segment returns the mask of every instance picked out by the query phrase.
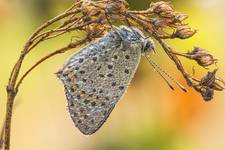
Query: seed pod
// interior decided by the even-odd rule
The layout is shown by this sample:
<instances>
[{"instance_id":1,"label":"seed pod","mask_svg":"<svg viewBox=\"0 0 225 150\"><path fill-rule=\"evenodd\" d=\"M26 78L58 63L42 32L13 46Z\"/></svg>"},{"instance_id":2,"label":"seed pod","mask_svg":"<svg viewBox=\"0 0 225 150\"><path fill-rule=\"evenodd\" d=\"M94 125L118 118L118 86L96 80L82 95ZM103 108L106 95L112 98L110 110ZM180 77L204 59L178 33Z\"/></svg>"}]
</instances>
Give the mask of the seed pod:
<instances>
[{"instance_id":1,"label":"seed pod","mask_svg":"<svg viewBox=\"0 0 225 150\"><path fill-rule=\"evenodd\" d=\"M203 98L205 101L209 101L213 99L214 94L214 90L212 88L206 87L201 89L201 94Z\"/></svg>"},{"instance_id":2,"label":"seed pod","mask_svg":"<svg viewBox=\"0 0 225 150\"><path fill-rule=\"evenodd\" d=\"M124 16L121 14L123 14L127 11L128 3L124 0L107 0L106 3L105 9L107 14L113 19L117 19L119 20L124 19Z\"/></svg>"},{"instance_id":3,"label":"seed pod","mask_svg":"<svg viewBox=\"0 0 225 150\"><path fill-rule=\"evenodd\" d=\"M216 81L216 79L215 74L216 76L217 69L213 70L215 71L209 72L208 73L208 74L202 78L199 84L200 88L200 92L202 96L204 99L204 100L208 101L212 99L213 99L214 91L215 89L216 91L215 86L216 84L217 86Z\"/></svg>"},{"instance_id":4,"label":"seed pod","mask_svg":"<svg viewBox=\"0 0 225 150\"><path fill-rule=\"evenodd\" d=\"M206 67L216 63L217 61L217 59L214 59L212 55L210 54L205 50L199 47L194 47L192 51L187 53L187 57L191 59L193 59L200 65L204 67Z\"/></svg>"},{"instance_id":5,"label":"seed pod","mask_svg":"<svg viewBox=\"0 0 225 150\"><path fill-rule=\"evenodd\" d=\"M151 10L152 8L152 12L162 17L167 18L173 18L175 14L174 10L173 9L169 4L169 3L161 1L162 2L151 3L150 6Z\"/></svg>"},{"instance_id":6,"label":"seed pod","mask_svg":"<svg viewBox=\"0 0 225 150\"><path fill-rule=\"evenodd\" d=\"M179 26L173 34L172 37L174 37L182 39L186 39L191 37L198 31L191 29L189 26L185 25L181 25L183 26Z\"/></svg>"}]
</instances>

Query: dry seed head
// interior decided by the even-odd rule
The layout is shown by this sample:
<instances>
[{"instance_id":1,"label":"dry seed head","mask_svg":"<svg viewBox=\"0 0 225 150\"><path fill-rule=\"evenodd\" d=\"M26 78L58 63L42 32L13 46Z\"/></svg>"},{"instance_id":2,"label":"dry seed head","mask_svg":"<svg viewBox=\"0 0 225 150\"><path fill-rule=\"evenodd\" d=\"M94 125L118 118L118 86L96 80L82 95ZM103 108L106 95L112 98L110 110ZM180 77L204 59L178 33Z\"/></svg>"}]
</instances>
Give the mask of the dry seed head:
<instances>
[{"instance_id":1,"label":"dry seed head","mask_svg":"<svg viewBox=\"0 0 225 150\"><path fill-rule=\"evenodd\" d=\"M187 25L181 25L183 26L179 26L173 34L173 38L174 37L182 39L186 39L192 37L197 31L191 28Z\"/></svg>"},{"instance_id":2,"label":"dry seed head","mask_svg":"<svg viewBox=\"0 0 225 150\"><path fill-rule=\"evenodd\" d=\"M165 20L160 18L155 19L157 18L153 18L152 21L152 23L156 29L165 28L166 26Z\"/></svg>"},{"instance_id":3,"label":"dry seed head","mask_svg":"<svg viewBox=\"0 0 225 150\"><path fill-rule=\"evenodd\" d=\"M213 89L208 87L204 87L203 89L202 87L200 92L205 101L209 101L213 99L214 94L214 90Z\"/></svg>"},{"instance_id":4,"label":"dry seed head","mask_svg":"<svg viewBox=\"0 0 225 150\"><path fill-rule=\"evenodd\" d=\"M215 90L218 91L223 91L225 89L225 85L224 81L221 80L216 78L216 74L218 70L219 69L216 69L211 72L208 72L207 75L203 76L199 83L195 87L196 90L201 93L201 94L204 99L204 100L208 101L212 99L213 99L214 92Z\"/></svg>"},{"instance_id":5,"label":"dry seed head","mask_svg":"<svg viewBox=\"0 0 225 150\"><path fill-rule=\"evenodd\" d=\"M204 67L206 67L216 63L217 61L217 59L214 59L212 55L210 54L205 50L199 47L194 47L192 51L187 53L188 57L195 60L198 64Z\"/></svg>"},{"instance_id":6,"label":"dry seed head","mask_svg":"<svg viewBox=\"0 0 225 150\"><path fill-rule=\"evenodd\" d=\"M120 14L125 14L128 9L128 3L124 0L106 0L105 9L105 10L107 14L108 15L109 15L111 19L116 19L120 20L124 18L124 16Z\"/></svg>"},{"instance_id":7,"label":"dry seed head","mask_svg":"<svg viewBox=\"0 0 225 150\"><path fill-rule=\"evenodd\" d=\"M188 15L181 13L177 13L174 20L176 20L176 22L181 22L187 19L188 17Z\"/></svg>"},{"instance_id":8,"label":"dry seed head","mask_svg":"<svg viewBox=\"0 0 225 150\"><path fill-rule=\"evenodd\" d=\"M188 15L181 13L176 13L176 14L173 19L172 17L169 22L169 26L176 28L180 26L183 26L185 24L182 22L188 18Z\"/></svg>"},{"instance_id":9,"label":"dry seed head","mask_svg":"<svg viewBox=\"0 0 225 150\"><path fill-rule=\"evenodd\" d=\"M111 27L107 24L102 25L96 24L92 24L83 29L88 33L89 33L89 36L94 39L94 38L98 38L103 36L104 35L109 31Z\"/></svg>"},{"instance_id":10,"label":"dry seed head","mask_svg":"<svg viewBox=\"0 0 225 150\"><path fill-rule=\"evenodd\" d=\"M215 74L216 76L217 69L213 70L215 71L209 72L208 73L206 76L202 77L202 78L199 84L199 91L204 99L205 101L209 101L209 100L213 99L214 91L214 89L215 91L214 86L216 79Z\"/></svg>"},{"instance_id":11,"label":"dry seed head","mask_svg":"<svg viewBox=\"0 0 225 150\"><path fill-rule=\"evenodd\" d=\"M99 8L104 6L99 5L99 7L94 6L92 1L86 0L84 0L81 6L82 9L81 9L84 16L83 21L84 19L84 23L85 22L98 19L101 18L103 18L103 15L105 20L105 14L103 9L101 9Z\"/></svg>"},{"instance_id":12,"label":"dry seed head","mask_svg":"<svg viewBox=\"0 0 225 150\"><path fill-rule=\"evenodd\" d=\"M91 5L91 1L87 0L83 0L83 2L81 6L82 10L81 8L83 14L85 15L89 15L92 10L92 13L95 13L93 12L98 10L94 7L96 6Z\"/></svg>"},{"instance_id":13,"label":"dry seed head","mask_svg":"<svg viewBox=\"0 0 225 150\"><path fill-rule=\"evenodd\" d=\"M208 74L202 78L199 84L203 86L212 87L212 86L216 79L215 74L216 76L217 69L216 69L212 72L208 72Z\"/></svg>"},{"instance_id":14,"label":"dry seed head","mask_svg":"<svg viewBox=\"0 0 225 150\"><path fill-rule=\"evenodd\" d=\"M151 2L150 7L152 11L152 12L160 16L160 17L169 18L173 18L175 16L175 12L171 5L170 4L166 2L160 1L161 2L152 3Z\"/></svg>"}]
</instances>

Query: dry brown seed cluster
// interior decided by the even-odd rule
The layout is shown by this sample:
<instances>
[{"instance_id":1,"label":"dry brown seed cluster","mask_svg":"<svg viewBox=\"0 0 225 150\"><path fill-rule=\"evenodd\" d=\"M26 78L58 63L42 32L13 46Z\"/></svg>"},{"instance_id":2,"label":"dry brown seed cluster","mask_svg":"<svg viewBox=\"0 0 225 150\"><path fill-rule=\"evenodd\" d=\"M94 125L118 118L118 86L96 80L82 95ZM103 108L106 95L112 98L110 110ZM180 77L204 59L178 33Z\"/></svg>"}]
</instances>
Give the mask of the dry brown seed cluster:
<instances>
[{"instance_id":1,"label":"dry brown seed cluster","mask_svg":"<svg viewBox=\"0 0 225 150\"><path fill-rule=\"evenodd\" d=\"M213 58L213 56L206 51L206 50L199 47L194 47L192 51L187 53L186 56L186 57L194 60L201 66L205 67L209 66L213 64L216 64L217 60L218 59Z\"/></svg>"},{"instance_id":2,"label":"dry brown seed cluster","mask_svg":"<svg viewBox=\"0 0 225 150\"><path fill-rule=\"evenodd\" d=\"M167 2L159 1L161 2L151 3L150 6L150 10L155 14L159 15L160 17L167 18L174 18L175 16L175 12L171 5Z\"/></svg>"},{"instance_id":3,"label":"dry brown seed cluster","mask_svg":"<svg viewBox=\"0 0 225 150\"><path fill-rule=\"evenodd\" d=\"M179 26L173 34L172 37L176 37L182 39L186 39L192 37L196 32L196 30L192 29L188 26L186 25L182 25L184 26Z\"/></svg>"},{"instance_id":4,"label":"dry brown seed cluster","mask_svg":"<svg viewBox=\"0 0 225 150\"><path fill-rule=\"evenodd\" d=\"M196 90L198 90L201 94L204 99L205 100L207 101L213 99L214 91L215 90L221 91L224 90L223 84L225 83L221 80L216 78L216 76L215 76L217 71L219 70L215 69L215 70L211 72L207 72L209 73L201 79L198 86L196 86Z\"/></svg>"},{"instance_id":5,"label":"dry brown seed cluster","mask_svg":"<svg viewBox=\"0 0 225 150\"><path fill-rule=\"evenodd\" d=\"M106 14L109 14L109 17L112 19L116 20L120 20L124 19L124 16L121 14L126 14L127 10L128 10L128 6L129 4L124 0L107 0L106 3L105 10Z\"/></svg>"}]
</instances>

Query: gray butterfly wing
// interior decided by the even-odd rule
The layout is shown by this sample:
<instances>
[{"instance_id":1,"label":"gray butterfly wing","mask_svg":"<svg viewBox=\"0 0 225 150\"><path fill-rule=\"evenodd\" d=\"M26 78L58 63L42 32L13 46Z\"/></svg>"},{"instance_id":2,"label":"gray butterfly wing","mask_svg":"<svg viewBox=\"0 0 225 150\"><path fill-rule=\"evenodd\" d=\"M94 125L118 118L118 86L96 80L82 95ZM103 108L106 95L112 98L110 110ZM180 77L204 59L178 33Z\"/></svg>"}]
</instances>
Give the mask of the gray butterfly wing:
<instances>
[{"instance_id":1,"label":"gray butterfly wing","mask_svg":"<svg viewBox=\"0 0 225 150\"><path fill-rule=\"evenodd\" d=\"M58 73L58 77L63 81L68 102L68 107L71 117L76 125L83 134L93 134L99 129L106 120L118 101L125 92L130 82L133 77L139 63L141 56L142 41L139 38L132 30L123 27L109 33L104 37L97 41L85 47L68 59L62 69Z\"/></svg>"}]
</instances>

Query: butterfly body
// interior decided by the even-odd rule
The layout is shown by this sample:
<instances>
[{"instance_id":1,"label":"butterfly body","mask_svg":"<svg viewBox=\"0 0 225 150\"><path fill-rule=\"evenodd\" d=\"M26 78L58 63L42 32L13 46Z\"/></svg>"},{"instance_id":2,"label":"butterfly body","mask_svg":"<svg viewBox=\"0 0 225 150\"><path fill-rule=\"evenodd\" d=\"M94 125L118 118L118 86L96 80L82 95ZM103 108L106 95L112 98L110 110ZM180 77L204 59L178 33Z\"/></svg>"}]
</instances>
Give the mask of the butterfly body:
<instances>
[{"instance_id":1,"label":"butterfly body","mask_svg":"<svg viewBox=\"0 0 225 150\"><path fill-rule=\"evenodd\" d=\"M70 115L75 125L83 134L88 135L95 133L103 124L106 120L117 103L124 94L129 85L129 84L135 73L141 58L141 55L145 49L146 41L143 37L142 33L136 28L121 27L113 30L100 39L90 44L71 56L57 74L58 78L63 82L68 103L68 107ZM153 42L150 46L154 47Z\"/></svg>"}]
</instances>

